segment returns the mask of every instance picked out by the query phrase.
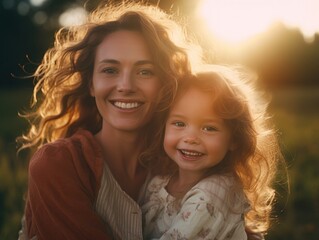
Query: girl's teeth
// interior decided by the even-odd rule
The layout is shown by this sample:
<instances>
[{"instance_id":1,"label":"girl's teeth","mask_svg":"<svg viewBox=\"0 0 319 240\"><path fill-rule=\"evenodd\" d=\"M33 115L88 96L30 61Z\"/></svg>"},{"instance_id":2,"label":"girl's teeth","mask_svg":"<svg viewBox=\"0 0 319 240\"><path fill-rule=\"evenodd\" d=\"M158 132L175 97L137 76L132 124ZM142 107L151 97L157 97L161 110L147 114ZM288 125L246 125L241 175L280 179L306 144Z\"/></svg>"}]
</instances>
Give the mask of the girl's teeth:
<instances>
[{"instance_id":1,"label":"girl's teeth","mask_svg":"<svg viewBox=\"0 0 319 240\"><path fill-rule=\"evenodd\" d=\"M193 156L201 156L204 154L197 152L192 152L184 150L181 150L182 153L186 155Z\"/></svg>"},{"instance_id":2,"label":"girl's teeth","mask_svg":"<svg viewBox=\"0 0 319 240\"><path fill-rule=\"evenodd\" d=\"M114 105L120 108L125 109L130 109L135 108L139 106L139 103L136 102L132 103L116 102L114 102Z\"/></svg>"}]
</instances>

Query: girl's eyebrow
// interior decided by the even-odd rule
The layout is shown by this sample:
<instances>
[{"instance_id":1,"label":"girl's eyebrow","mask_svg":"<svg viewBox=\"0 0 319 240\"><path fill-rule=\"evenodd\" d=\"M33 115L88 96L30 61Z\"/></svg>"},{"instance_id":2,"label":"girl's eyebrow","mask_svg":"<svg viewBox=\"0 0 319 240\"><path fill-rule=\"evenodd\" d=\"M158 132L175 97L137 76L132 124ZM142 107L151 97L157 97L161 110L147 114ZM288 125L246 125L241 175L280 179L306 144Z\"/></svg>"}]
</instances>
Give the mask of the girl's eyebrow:
<instances>
[{"instance_id":1,"label":"girl's eyebrow","mask_svg":"<svg viewBox=\"0 0 319 240\"><path fill-rule=\"evenodd\" d=\"M213 117L211 118L204 118L202 119L206 122L216 123L219 123L223 121L223 119L218 117ZM183 114L179 113L172 113L174 114L169 114L168 118L184 118L185 116Z\"/></svg>"},{"instance_id":2,"label":"girl's eyebrow","mask_svg":"<svg viewBox=\"0 0 319 240\"><path fill-rule=\"evenodd\" d=\"M178 113L172 113L174 114L169 114L169 117L179 117L179 118L183 117L183 115Z\"/></svg>"},{"instance_id":3,"label":"girl's eyebrow","mask_svg":"<svg viewBox=\"0 0 319 240\"><path fill-rule=\"evenodd\" d=\"M169 114L169 117L168 115L167 120L179 120L184 121L185 120L185 116L181 114Z\"/></svg>"}]
</instances>

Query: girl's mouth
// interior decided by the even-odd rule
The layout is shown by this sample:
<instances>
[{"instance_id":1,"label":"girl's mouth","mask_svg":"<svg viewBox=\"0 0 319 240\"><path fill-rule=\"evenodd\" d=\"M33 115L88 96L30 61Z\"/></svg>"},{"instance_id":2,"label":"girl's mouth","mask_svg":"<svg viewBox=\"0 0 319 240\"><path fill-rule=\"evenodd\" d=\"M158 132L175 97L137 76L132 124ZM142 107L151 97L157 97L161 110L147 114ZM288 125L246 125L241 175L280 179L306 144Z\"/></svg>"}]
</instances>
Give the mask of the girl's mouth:
<instances>
[{"instance_id":1,"label":"girl's mouth","mask_svg":"<svg viewBox=\"0 0 319 240\"><path fill-rule=\"evenodd\" d=\"M179 151L183 156L188 157L194 157L192 158L196 157L200 157L204 155L203 153L196 151L181 149L179 149Z\"/></svg>"}]
</instances>

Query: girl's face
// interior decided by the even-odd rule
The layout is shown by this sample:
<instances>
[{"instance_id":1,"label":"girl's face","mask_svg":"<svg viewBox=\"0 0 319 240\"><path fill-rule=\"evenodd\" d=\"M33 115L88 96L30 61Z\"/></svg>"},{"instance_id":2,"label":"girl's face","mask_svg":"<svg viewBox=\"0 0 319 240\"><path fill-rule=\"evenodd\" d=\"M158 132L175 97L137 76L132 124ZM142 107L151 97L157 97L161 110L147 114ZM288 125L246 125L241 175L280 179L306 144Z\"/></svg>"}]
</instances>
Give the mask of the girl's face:
<instances>
[{"instance_id":1,"label":"girl's face","mask_svg":"<svg viewBox=\"0 0 319 240\"><path fill-rule=\"evenodd\" d=\"M91 95L95 97L97 107L103 119L103 126L108 126L119 130L130 131L134 131L138 130L146 124L152 116L156 107L158 94L161 84L149 50L145 41L141 34L133 31L121 30L107 35L97 48L94 65L92 85L90 91Z\"/></svg>"},{"instance_id":2,"label":"girl's face","mask_svg":"<svg viewBox=\"0 0 319 240\"><path fill-rule=\"evenodd\" d=\"M213 110L213 100L209 94L195 88L193 88L188 90L177 99L170 112L166 125L164 141L164 148L169 157L176 162L180 169L180 170L196 172L201 175L205 174L207 169L213 167L223 160L227 152L233 149L231 134L230 130L222 119L215 114Z\"/></svg>"}]
</instances>

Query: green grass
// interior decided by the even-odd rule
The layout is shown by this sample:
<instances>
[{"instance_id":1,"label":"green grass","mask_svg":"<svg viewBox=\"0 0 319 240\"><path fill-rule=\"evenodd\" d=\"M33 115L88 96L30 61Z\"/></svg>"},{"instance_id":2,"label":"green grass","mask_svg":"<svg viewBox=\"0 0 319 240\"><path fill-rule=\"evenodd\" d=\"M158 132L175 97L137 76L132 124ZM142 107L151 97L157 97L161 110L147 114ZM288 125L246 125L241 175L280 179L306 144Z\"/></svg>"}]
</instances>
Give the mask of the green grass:
<instances>
[{"instance_id":1,"label":"green grass","mask_svg":"<svg viewBox=\"0 0 319 240\"><path fill-rule=\"evenodd\" d=\"M26 121L18 117L18 113L28 106L31 92L31 89L21 89L17 90L13 89L1 89L0 92L0 155L0 239L17 239L20 227L20 223L23 212L24 204L24 195L27 183L27 168L25 159L22 159L16 155L16 147L15 138L19 135L26 129L27 125Z\"/></svg>"},{"instance_id":2,"label":"green grass","mask_svg":"<svg viewBox=\"0 0 319 240\"><path fill-rule=\"evenodd\" d=\"M279 91L275 93L271 109L277 126L281 134L282 149L287 163L290 185L290 194L281 198L277 205L276 214L279 216L277 224L276 221L269 235L268 239L295 239L297 240L302 239L315 240L319 239L319 180L318 176L319 162L319 89L291 89L284 91ZM285 191L280 192L285 193Z\"/></svg>"},{"instance_id":3,"label":"green grass","mask_svg":"<svg viewBox=\"0 0 319 240\"><path fill-rule=\"evenodd\" d=\"M0 121L0 137L4 138L6 141L10 141L14 140L17 135L21 134L21 132L25 130L27 126L27 122L23 119L18 116L18 112L21 112L30 105L31 94L32 90L30 89L17 89L19 90L11 89L0 89L0 112L1 116Z\"/></svg>"}]
</instances>

